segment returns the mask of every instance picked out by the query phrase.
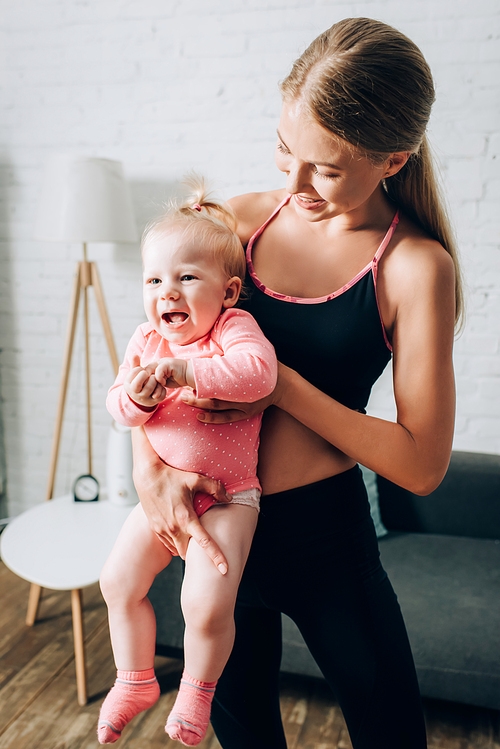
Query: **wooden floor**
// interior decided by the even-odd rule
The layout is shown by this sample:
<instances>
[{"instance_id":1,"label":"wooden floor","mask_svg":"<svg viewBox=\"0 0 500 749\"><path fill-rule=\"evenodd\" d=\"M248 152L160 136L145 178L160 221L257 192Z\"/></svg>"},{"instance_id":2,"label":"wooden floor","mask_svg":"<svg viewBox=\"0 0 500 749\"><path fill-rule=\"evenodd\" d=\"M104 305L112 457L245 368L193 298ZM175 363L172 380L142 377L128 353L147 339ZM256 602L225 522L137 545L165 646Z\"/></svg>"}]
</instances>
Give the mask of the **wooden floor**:
<instances>
[{"instance_id":1,"label":"wooden floor","mask_svg":"<svg viewBox=\"0 0 500 749\"><path fill-rule=\"evenodd\" d=\"M15 576L0 563L0 749L97 749L96 723L101 702L115 679L108 632L105 607L97 586L84 590L85 625L90 702L84 707L77 706L69 593L45 591L40 612L41 618L33 628L26 627L24 621L29 585ZM289 749L350 749L351 745L340 710L333 701L326 685L318 680L284 677L282 693L282 710ZM493 711L427 701L425 705L430 749L500 749L500 714ZM162 693L156 706L132 720L117 745L122 749L173 749L182 746L166 737L163 726L175 698L181 667L180 661L158 658L156 665ZM199 749L221 749L210 728Z\"/></svg>"}]
</instances>

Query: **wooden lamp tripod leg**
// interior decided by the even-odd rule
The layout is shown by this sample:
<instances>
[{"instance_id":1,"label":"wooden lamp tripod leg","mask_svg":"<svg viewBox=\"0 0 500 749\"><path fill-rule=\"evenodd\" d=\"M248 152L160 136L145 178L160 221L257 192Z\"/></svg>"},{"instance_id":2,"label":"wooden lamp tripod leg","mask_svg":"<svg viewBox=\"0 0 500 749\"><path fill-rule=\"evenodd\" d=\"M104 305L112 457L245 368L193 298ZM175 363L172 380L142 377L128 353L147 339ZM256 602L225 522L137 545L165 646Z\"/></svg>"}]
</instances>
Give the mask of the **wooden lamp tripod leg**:
<instances>
[{"instance_id":1,"label":"wooden lamp tripod leg","mask_svg":"<svg viewBox=\"0 0 500 749\"><path fill-rule=\"evenodd\" d=\"M61 381L56 419L56 423L53 440L46 499L48 500L52 498L53 494L60 441L68 383L71 365L71 360L73 349L80 297L81 287L82 263L79 262L76 270L68 321Z\"/></svg>"},{"instance_id":2,"label":"wooden lamp tripod leg","mask_svg":"<svg viewBox=\"0 0 500 749\"><path fill-rule=\"evenodd\" d=\"M110 324L108 317L101 284L96 264L94 262L90 263L91 269L91 282L94 289L95 297L108 347L109 352L115 376L118 372L119 364Z\"/></svg>"},{"instance_id":3,"label":"wooden lamp tripod leg","mask_svg":"<svg viewBox=\"0 0 500 749\"><path fill-rule=\"evenodd\" d=\"M118 371L119 365L101 285L95 263L90 263L85 260L78 263L76 271L68 321L61 383L54 436L53 440L46 499L52 499L53 493L64 412L76 328L81 291L85 291L90 284L94 287L95 295L115 375ZM86 309L86 334L87 370L89 369L88 320L88 312ZM87 390L89 391L89 375L87 371ZM88 405L90 402L90 396L88 391L87 395ZM89 436L90 434L90 421L89 422ZM90 412L87 417L90 419Z\"/></svg>"}]
</instances>

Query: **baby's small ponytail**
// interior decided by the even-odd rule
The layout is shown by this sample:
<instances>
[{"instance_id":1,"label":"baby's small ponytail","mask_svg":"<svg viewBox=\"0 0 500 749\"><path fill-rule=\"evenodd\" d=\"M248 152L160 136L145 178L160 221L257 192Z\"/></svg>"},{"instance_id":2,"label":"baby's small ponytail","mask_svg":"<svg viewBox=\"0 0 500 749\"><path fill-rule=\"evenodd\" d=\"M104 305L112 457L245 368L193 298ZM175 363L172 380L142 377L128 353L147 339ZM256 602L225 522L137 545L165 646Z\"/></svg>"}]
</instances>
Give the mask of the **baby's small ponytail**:
<instances>
[{"instance_id":1,"label":"baby's small ponytail","mask_svg":"<svg viewBox=\"0 0 500 749\"><path fill-rule=\"evenodd\" d=\"M204 214L220 220L224 223L233 231L235 231L237 222L234 214L230 208L213 198L211 191L208 188L204 178L196 174L190 174L183 180L183 184L189 188L190 192L184 202L179 205L177 210L183 215L189 215L190 210L202 215Z\"/></svg>"}]
</instances>

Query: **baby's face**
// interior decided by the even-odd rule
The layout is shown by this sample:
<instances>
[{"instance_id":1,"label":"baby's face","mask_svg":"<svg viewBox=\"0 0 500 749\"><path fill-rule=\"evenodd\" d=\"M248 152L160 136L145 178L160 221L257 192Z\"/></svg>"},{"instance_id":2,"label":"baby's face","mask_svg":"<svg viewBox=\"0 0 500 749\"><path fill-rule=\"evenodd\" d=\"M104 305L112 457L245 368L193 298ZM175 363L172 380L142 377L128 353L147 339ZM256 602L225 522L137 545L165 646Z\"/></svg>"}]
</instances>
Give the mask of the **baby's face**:
<instances>
[{"instance_id":1,"label":"baby's face","mask_svg":"<svg viewBox=\"0 0 500 749\"><path fill-rule=\"evenodd\" d=\"M213 259L212 253L200 245L191 231L186 233L177 227L172 227L149 240L143 250L144 280L143 288L144 306L149 322L160 335L169 341L181 345L186 345L205 336L211 329L226 304L227 291L230 281L219 266Z\"/></svg>"}]
</instances>

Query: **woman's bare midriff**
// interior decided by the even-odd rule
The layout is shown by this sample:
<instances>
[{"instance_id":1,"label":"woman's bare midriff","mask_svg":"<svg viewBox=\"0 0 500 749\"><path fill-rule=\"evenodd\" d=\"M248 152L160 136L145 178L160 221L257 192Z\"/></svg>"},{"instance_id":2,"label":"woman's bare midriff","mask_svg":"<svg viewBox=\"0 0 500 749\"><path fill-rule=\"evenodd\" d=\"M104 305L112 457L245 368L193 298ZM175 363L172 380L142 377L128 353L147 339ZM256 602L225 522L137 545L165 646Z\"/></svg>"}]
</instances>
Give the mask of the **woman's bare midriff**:
<instances>
[{"instance_id":1,"label":"woman's bare midriff","mask_svg":"<svg viewBox=\"0 0 500 749\"><path fill-rule=\"evenodd\" d=\"M337 449L282 410L271 406L264 412L260 441L258 472L264 495L272 494L312 483L346 471L355 465L355 461Z\"/></svg>"}]
</instances>

